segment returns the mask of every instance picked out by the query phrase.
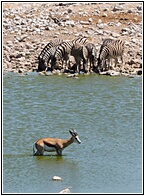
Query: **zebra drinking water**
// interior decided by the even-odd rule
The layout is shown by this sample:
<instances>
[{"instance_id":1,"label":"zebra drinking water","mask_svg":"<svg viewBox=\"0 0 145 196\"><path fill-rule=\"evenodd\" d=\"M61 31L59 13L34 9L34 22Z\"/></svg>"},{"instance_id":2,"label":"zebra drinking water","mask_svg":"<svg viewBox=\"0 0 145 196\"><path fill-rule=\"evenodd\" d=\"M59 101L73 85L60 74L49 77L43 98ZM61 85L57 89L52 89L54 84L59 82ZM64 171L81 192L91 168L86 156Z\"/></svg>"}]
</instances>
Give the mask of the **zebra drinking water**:
<instances>
[{"instance_id":1,"label":"zebra drinking water","mask_svg":"<svg viewBox=\"0 0 145 196\"><path fill-rule=\"evenodd\" d=\"M98 59L98 68L99 72L104 69L104 66L106 71L106 58L108 61L108 69L110 69L111 62L110 64L110 62L111 58L115 59L115 67L116 67L118 60L119 55L121 58L122 64L123 62L123 61L124 44L126 44L121 40L110 40L108 43L106 40L106 44L102 45L100 51L100 53Z\"/></svg>"},{"instance_id":2,"label":"zebra drinking water","mask_svg":"<svg viewBox=\"0 0 145 196\"><path fill-rule=\"evenodd\" d=\"M88 52L88 56L89 66L89 70L94 69L96 65L97 59L97 51L95 45L92 43L88 43L84 46L87 48Z\"/></svg>"},{"instance_id":3,"label":"zebra drinking water","mask_svg":"<svg viewBox=\"0 0 145 196\"><path fill-rule=\"evenodd\" d=\"M52 61L52 57L53 57L55 52L57 48L57 47L64 41L60 39L56 39L52 41L47 44L43 49L38 57L39 63L38 67L38 71L43 71L47 69L47 66L50 60Z\"/></svg>"},{"instance_id":4,"label":"zebra drinking water","mask_svg":"<svg viewBox=\"0 0 145 196\"><path fill-rule=\"evenodd\" d=\"M89 71L88 68L87 64L88 56L88 51L86 47L84 46L86 45L77 44L77 43L72 47L71 54L73 56L74 56L76 64L76 66L75 71L79 73L80 73L81 65L81 61L83 61L83 72L85 73Z\"/></svg>"},{"instance_id":5,"label":"zebra drinking water","mask_svg":"<svg viewBox=\"0 0 145 196\"><path fill-rule=\"evenodd\" d=\"M71 40L62 42L57 48L53 57L53 59L51 63L51 65L53 69L57 66L58 66L60 60L63 59L63 61L66 61L66 68L70 68L70 61L69 61L72 49L76 44L80 44L80 45L85 43L87 42L87 38L83 37L81 37Z\"/></svg>"}]
</instances>

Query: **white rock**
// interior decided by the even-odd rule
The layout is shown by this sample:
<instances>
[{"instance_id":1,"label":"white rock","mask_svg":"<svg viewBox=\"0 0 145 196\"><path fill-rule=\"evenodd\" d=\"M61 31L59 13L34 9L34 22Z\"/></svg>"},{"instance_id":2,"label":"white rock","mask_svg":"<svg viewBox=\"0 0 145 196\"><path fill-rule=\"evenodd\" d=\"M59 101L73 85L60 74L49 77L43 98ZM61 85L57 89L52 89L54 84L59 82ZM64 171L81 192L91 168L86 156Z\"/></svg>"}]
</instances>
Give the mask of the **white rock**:
<instances>
[{"instance_id":1,"label":"white rock","mask_svg":"<svg viewBox=\"0 0 145 196\"><path fill-rule=\"evenodd\" d=\"M111 70L107 72L110 76L120 76L121 75L120 72L116 72L116 71Z\"/></svg>"},{"instance_id":2,"label":"white rock","mask_svg":"<svg viewBox=\"0 0 145 196\"><path fill-rule=\"evenodd\" d=\"M88 21L91 22L94 20L91 18L89 18Z\"/></svg>"},{"instance_id":3,"label":"white rock","mask_svg":"<svg viewBox=\"0 0 145 196\"><path fill-rule=\"evenodd\" d=\"M69 189L67 188L63 190L58 193L71 193Z\"/></svg>"},{"instance_id":4,"label":"white rock","mask_svg":"<svg viewBox=\"0 0 145 196\"><path fill-rule=\"evenodd\" d=\"M118 11L122 11L123 10L123 6L114 6L113 10L111 11L115 12Z\"/></svg>"},{"instance_id":5,"label":"white rock","mask_svg":"<svg viewBox=\"0 0 145 196\"><path fill-rule=\"evenodd\" d=\"M53 178L52 179L57 181L61 181L63 179L61 177L57 176L53 176Z\"/></svg>"},{"instance_id":6,"label":"white rock","mask_svg":"<svg viewBox=\"0 0 145 196\"><path fill-rule=\"evenodd\" d=\"M121 36L120 35L120 34L112 32L111 35L111 36L116 38Z\"/></svg>"},{"instance_id":7,"label":"white rock","mask_svg":"<svg viewBox=\"0 0 145 196\"><path fill-rule=\"evenodd\" d=\"M98 24L97 26L99 29L103 29L105 25L103 24Z\"/></svg>"},{"instance_id":8,"label":"white rock","mask_svg":"<svg viewBox=\"0 0 145 196\"><path fill-rule=\"evenodd\" d=\"M98 21L98 24L101 24L102 22L102 20L100 18Z\"/></svg>"},{"instance_id":9,"label":"white rock","mask_svg":"<svg viewBox=\"0 0 145 196\"><path fill-rule=\"evenodd\" d=\"M90 24L89 21L80 21L80 24L85 25L89 25Z\"/></svg>"},{"instance_id":10,"label":"white rock","mask_svg":"<svg viewBox=\"0 0 145 196\"><path fill-rule=\"evenodd\" d=\"M107 13L103 13L102 16L103 17L107 17L108 16Z\"/></svg>"}]
</instances>

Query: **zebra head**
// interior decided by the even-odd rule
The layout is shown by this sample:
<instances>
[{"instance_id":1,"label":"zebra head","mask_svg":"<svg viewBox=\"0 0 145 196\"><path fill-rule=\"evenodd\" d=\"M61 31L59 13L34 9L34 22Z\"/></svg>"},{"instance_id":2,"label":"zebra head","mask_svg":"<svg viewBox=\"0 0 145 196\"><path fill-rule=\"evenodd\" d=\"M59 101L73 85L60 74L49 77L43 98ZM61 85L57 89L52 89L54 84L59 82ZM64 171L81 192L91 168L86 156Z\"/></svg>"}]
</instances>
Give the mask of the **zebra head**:
<instances>
[{"instance_id":1,"label":"zebra head","mask_svg":"<svg viewBox=\"0 0 145 196\"><path fill-rule=\"evenodd\" d=\"M38 71L45 71L47 67L47 63L43 58L42 59L40 55L38 58L39 63L38 61Z\"/></svg>"}]
</instances>

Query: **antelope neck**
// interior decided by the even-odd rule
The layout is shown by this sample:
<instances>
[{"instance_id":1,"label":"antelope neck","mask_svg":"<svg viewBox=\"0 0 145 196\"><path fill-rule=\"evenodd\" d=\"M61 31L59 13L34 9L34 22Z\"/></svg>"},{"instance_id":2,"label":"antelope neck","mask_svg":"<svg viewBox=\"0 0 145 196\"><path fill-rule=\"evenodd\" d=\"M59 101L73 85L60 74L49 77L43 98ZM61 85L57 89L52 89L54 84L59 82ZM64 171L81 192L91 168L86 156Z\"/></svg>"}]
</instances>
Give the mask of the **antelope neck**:
<instances>
[{"instance_id":1,"label":"antelope neck","mask_svg":"<svg viewBox=\"0 0 145 196\"><path fill-rule=\"evenodd\" d=\"M65 148L73 143L74 141L73 137L71 137L66 140L64 140L63 147L64 148Z\"/></svg>"}]
</instances>

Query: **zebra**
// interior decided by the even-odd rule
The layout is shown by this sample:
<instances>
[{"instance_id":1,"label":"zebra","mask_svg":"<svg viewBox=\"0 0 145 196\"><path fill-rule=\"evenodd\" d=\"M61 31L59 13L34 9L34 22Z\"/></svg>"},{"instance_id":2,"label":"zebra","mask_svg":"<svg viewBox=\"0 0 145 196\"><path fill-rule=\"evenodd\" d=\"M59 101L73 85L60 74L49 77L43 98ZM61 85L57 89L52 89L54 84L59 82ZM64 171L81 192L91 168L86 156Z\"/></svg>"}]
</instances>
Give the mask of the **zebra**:
<instances>
[{"instance_id":1,"label":"zebra","mask_svg":"<svg viewBox=\"0 0 145 196\"><path fill-rule=\"evenodd\" d=\"M53 57L57 47L60 45L58 44L60 44L64 41L61 39L55 39L55 40L48 43L47 44L43 49L38 57L39 62L38 67L38 71L43 71L47 69L47 66L50 60L52 61L52 57Z\"/></svg>"},{"instance_id":2,"label":"zebra","mask_svg":"<svg viewBox=\"0 0 145 196\"><path fill-rule=\"evenodd\" d=\"M88 72L88 67L86 67L87 65L88 55L88 51L85 45L80 44L76 43L72 48L71 53L72 56L74 56L76 64L75 63L76 67L75 65L75 72L76 70L79 74L80 72L81 66L81 62L83 59L83 71L84 73Z\"/></svg>"},{"instance_id":3,"label":"zebra","mask_svg":"<svg viewBox=\"0 0 145 196\"><path fill-rule=\"evenodd\" d=\"M62 68L64 64L64 60L65 62L67 67L68 65L70 66L69 58L71 51L72 46L73 46L71 41L65 41L61 43L57 48L53 56L51 63L52 70L56 67L58 67L59 61L62 60Z\"/></svg>"},{"instance_id":4,"label":"zebra","mask_svg":"<svg viewBox=\"0 0 145 196\"><path fill-rule=\"evenodd\" d=\"M66 67L69 68L70 68L70 63L69 59L71 54L72 48L73 48L75 44L83 44L87 42L87 38L83 37L79 37L72 40L64 41L63 41L57 48L53 57L53 60L51 61L51 65L53 69L57 66L58 66L59 61L62 59L66 62Z\"/></svg>"},{"instance_id":5,"label":"zebra","mask_svg":"<svg viewBox=\"0 0 145 196\"><path fill-rule=\"evenodd\" d=\"M102 45L103 46L108 45L106 44L116 41L114 39L108 38L106 39L104 39Z\"/></svg>"},{"instance_id":6,"label":"zebra","mask_svg":"<svg viewBox=\"0 0 145 196\"><path fill-rule=\"evenodd\" d=\"M116 41L110 38L106 38L108 39L104 39L102 44L100 48L99 54L101 54L101 52L104 46L105 46L109 43Z\"/></svg>"},{"instance_id":7,"label":"zebra","mask_svg":"<svg viewBox=\"0 0 145 196\"><path fill-rule=\"evenodd\" d=\"M100 68L99 61L101 53L102 53L102 49L109 43L113 42L116 40L109 38L105 38L107 39L104 39L102 44L100 48L99 55L97 59L98 60L97 71L101 71L99 70ZM106 69L106 59L104 62L104 63ZM102 67L102 69L103 69L103 68Z\"/></svg>"},{"instance_id":8,"label":"zebra","mask_svg":"<svg viewBox=\"0 0 145 196\"><path fill-rule=\"evenodd\" d=\"M92 43L88 43L84 46L87 48L88 52L88 60L90 65L88 66L90 66L89 69L90 70L95 68L97 60L97 51L95 45Z\"/></svg>"},{"instance_id":9,"label":"zebra","mask_svg":"<svg viewBox=\"0 0 145 196\"><path fill-rule=\"evenodd\" d=\"M110 40L108 43L106 40L106 44L103 45L105 46L101 46L100 53L98 59L98 70L100 73L100 70L106 68L106 58L108 61L108 69L110 69L110 64L111 64L110 62L111 58L115 59L115 67L116 67L118 60L119 55L121 58L122 64L123 62L123 61L124 44L126 44L121 40ZM99 68L101 67L101 69Z\"/></svg>"}]
</instances>

